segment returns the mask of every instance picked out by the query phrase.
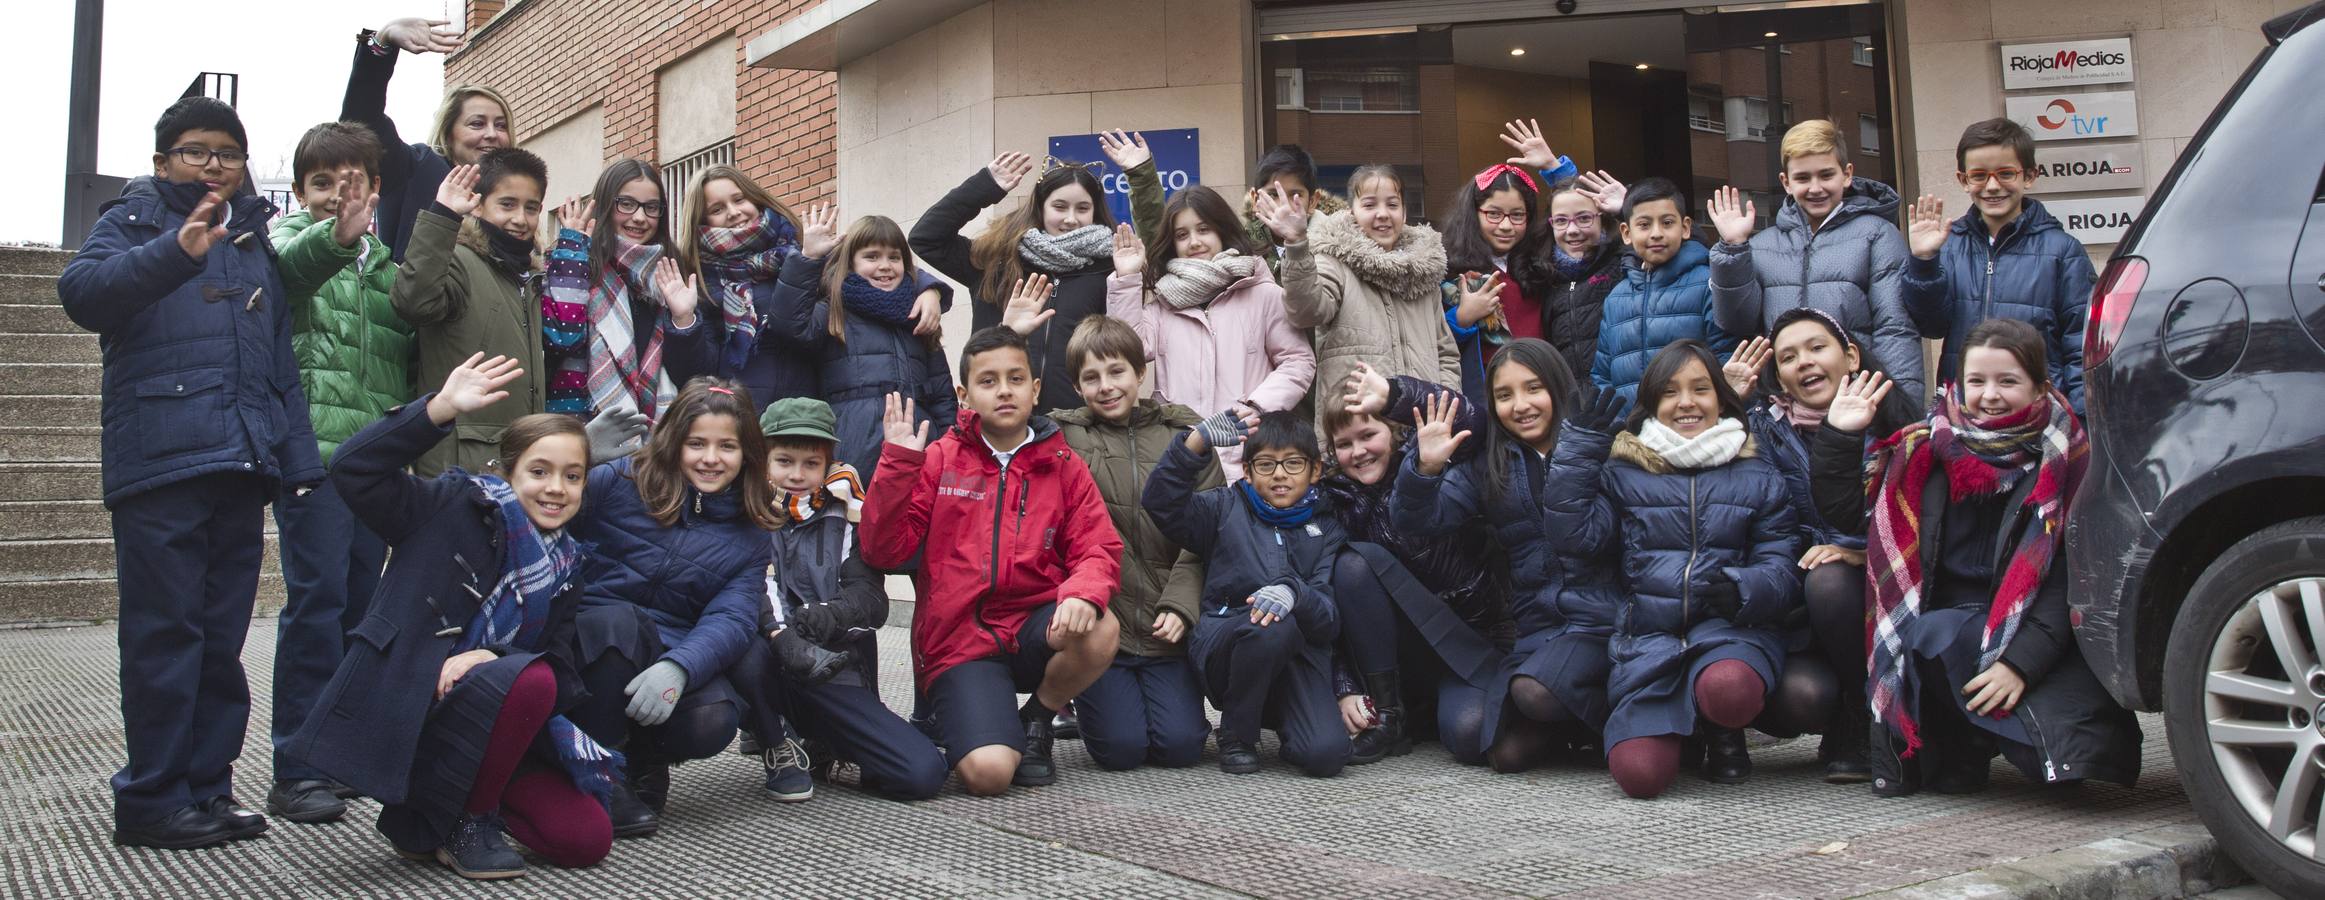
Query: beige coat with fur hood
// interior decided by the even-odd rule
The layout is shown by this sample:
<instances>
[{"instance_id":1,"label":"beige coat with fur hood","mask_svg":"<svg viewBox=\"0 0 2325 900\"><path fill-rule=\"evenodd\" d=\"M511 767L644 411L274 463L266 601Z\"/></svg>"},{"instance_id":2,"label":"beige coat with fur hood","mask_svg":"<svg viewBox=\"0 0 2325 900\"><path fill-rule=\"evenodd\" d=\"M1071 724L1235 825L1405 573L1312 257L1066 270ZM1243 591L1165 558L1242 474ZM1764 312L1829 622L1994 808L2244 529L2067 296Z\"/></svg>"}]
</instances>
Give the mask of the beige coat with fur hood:
<instances>
[{"instance_id":1,"label":"beige coat with fur hood","mask_svg":"<svg viewBox=\"0 0 2325 900\"><path fill-rule=\"evenodd\" d=\"M1439 288L1445 273L1446 257L1437 232L1427 226L1405 225L1393 250L1385 250L1358 229L1349 211L1314 219L1305 242L1286 245L1282 272L1287 318L1294 327L1313 329L1317 369L1312 396L1319 410L1337 401L1357 362L1367 363L1384 377L1408 375L1457 389L1461 388L1459 351L1444 317Z\"/></svg>"}]
</instances>

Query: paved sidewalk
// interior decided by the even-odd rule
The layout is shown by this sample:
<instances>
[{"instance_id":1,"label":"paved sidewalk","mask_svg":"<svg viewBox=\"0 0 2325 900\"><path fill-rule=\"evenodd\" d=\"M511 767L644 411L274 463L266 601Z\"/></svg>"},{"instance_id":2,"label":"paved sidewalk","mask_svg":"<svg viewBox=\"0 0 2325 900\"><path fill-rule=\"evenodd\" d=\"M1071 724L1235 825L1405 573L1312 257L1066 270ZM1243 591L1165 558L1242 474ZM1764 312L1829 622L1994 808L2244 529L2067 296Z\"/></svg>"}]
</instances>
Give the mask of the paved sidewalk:
<instances>
[{"instance_id":1,"label":"paved sidewalk","mask_svg":"<svg viewBox=\"0 0 2325 900\"><path fill-rule=\"evenodd\" d=\"M1649 803L1624 799L1602 770L1574 764L1514 777L1456 765L1435 745L1325 781L1303 778L1278 763L1257 776L1226 777L1208 759L1197 769L1101 773L1075 742L1059 742L1060 783L983 800L952 789L935 801L903 805L827 784L809 804L779 805L760 794L758 762L729 754L679 768L663 830L655 838L619 842L605 864L576 872L537 866L527 878L480 889L438 867L400 861L370 827L376 804L359 800L343 822L315 827L277 821L269 837L211 850L175 853L114 848L105 778L122 762L113 628L0 629L0 895L11 897L435 897L439 896L902 897L1011 896L1202 897L1432 896L1755 897L1851 896L1911 886L2137 833L2200 835L2193 818L2175 778L2156 717L2147 717L2146 772L2137 788L2040 789L1998 763L1993 789L1981 796L1878 800L1862 789L1819 782L1813 739L1758 748L1753 783L1721 788L1685 775L1669 795ZM237 785L239 799L258 808L269 784L266 696L275 629L264 620L254 625L245 657L256 700ZM903 631L884 631L884 684L892 707L908 705Z\"/></svg>"}]
</instances>

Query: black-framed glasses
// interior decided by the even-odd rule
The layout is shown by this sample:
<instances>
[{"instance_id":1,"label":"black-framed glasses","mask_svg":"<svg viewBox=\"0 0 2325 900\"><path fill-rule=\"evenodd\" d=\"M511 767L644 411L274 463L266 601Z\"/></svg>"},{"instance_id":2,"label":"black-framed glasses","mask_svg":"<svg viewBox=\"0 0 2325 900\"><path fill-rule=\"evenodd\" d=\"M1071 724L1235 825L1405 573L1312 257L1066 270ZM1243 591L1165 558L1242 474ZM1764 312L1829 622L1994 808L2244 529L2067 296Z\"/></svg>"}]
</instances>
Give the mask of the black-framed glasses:
<instances>
[{"instance_id":1,"label":"black-framed glasses","mask_svg":"<svg viewBox=\"0 0 2325 900\"><path fill-rule=\"evenodd\" d=\"M660 201L652 201L642 202L628 196L617 196L613 204L616 212L621 215L633 215L643 210L648 218L659 219L664 215L665 205Z\"/></svg>"},{"instance_id":2,"label":"black-framed glasses","mask_svg":"<svg viewBox=\"0 0 2325 900\"><path fill-rule=\"evenodd\" d=\"M198 146L182 146L165 151L187 165L195 167L206 167L215 159L222 168L237 169L245 167L249 156L241 150L214 150L210 148Z\"/></svg>"},{"instance_id":3,"label":"black-framed glasses","mask_svg":"<svg viewBox=\"0 0 2325 900\"><path fill-rule=\"evenodd\" d=\"M1260 459L1247 462L1245 467L1256 475L1273 476L1279 471L1288 476L1298 476L1306 473L1310 467L1310 461L1301 457L1294 457L1283 459Z\"/></svg>"}]
</instances>

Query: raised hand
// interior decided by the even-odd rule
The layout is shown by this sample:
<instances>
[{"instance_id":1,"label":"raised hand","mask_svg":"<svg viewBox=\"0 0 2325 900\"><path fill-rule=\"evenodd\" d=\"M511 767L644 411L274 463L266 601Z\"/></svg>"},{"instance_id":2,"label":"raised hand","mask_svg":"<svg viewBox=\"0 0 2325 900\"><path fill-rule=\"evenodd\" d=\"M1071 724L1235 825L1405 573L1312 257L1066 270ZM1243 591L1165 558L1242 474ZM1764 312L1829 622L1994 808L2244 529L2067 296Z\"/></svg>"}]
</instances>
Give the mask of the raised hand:
<instances>
[{"instance_id":1,"label":"raised hand","mask_svg":"<svg viewBox=\"0 0 2325 900\"><path fill-rule=\"evenodd\" d=\"M1505 124L1505 131L1499 138L1518 155L1506 159L1507 164L1538 170L1551 169L1557 165L1558 156L1552 149L1544 137L1537 120L1513 120Z\"/></svg>"},{"instance_id":2,"label":"raised hand","mask_svg":"<svg viewBox=\"0 0 2325 900\"><path fill-rule=\"evenodd\" d=\"M1895 385L1878 372L1869 370L1861 370L1845 377L1828 409L1825 425L1847 432L1861 432L1872 424L1878 405Z\"/></svg>"},{"instance_id":3,"label":"raised hand","mask_svg":"<svg viewBox=\"0 0 2325 900\"><path fill-rule=\"evenodd\" d=\"M943 311L942 292L936 287L930 287L921 291L916 297L909 314L915 321L912 333L916 336L924 336L939 333Z\"/></svg>"},{"instance_id":4,"label":"raised hand","mask_svg":"<svg viewBox=\"0 0 2325 900\"><path fill-rule=\"evenodd\" d=\"M215 243L224 239L228 230L222 222L213 222L218 207L227 201L220 193L210 193L200 200L177 232L177 242L186 255L195 260L202 260Z\"/></svg>"},{"instance_id":5,"label":"raised hand","mask_svg":"<svg viewBox=\"0 0 2325 900\"><path fill-rule=\"evenodd\" d=\"M1723 367L1722 374L1739 398L1750 398L1757 384L1759 374L1772 353L1772 344L1764 337L1753 337L1738 346Z\"/></svg>"},{"instance_id":6,"label":"raised hand","mask_svg":"<svg viewBox=\"0 0 2325 900\"><path fill-rule=\"evenodd\" d=\"M800 223L800 253L807 258L821 260L836 248L841 238L837 225L838 213L836 207L826 203L817 203L803 215ZM843 259L842 264L853 264Z\"/></svg>"},{"instance_id":7,"label":"raised hand","mask_svg":"<svg viewBox=\"0 0 2325 900\"><path fill-rule=\"evenodd\" d=\"M1754 204L1732 186L1724 186L1712 194L1708 202L1708 213L1722 241L1731 244L1743 244L1749 241L1756 228L1756 210Z\"/></svg>"},{"instance_id":8,"label":"raised hand","mask_svg":"<svg viewBox=\"0 0 2325 900\"><path fill-rule=\"evenodd\" d=\"M1212 448L1223 448L1239 446L1248 438L1250 430L1257 426L1258 416L1238 405L1222 411L1190 428L1185 444L1188 449L1199 454L1207 452Z\"/></svg>"},{"instance_id":9,"label":"raised hand","mask_svg":"<svg viewBox=\"0 0 2325 900\"><path fill-rule=\"evenodd\" d=\"M1305 241L1308 221L1307 214L1283 192L1280 186L1271 185L1253 192L1254 213L1270 230L1282 244L1296 244Z\"/></svg>"},{"instance_id":10,"label":"raised hand","mask_svg":"<svg viewBox=\"0 0 2325 900\"><path fill-rule=\"evenodd\" d=\"M594 197L582 195L569 198L556 209L556 216L560 228L573 230L589 238L594 228Z\"/></svg>"},{"instance_id":11,"label":"raised hand","mask_svg":"<svg viewBox=\"0 0 2325 900\"><path fill-rule=\"evenodd\" d=\"M653 280L657 292L662 298L669 313L672 326L683 329L693 326L701 290L699 274L687 277L675 260L666 255L659 259L654 267Z\"/></svg>"},{"instance_id":12,"label":"raised hand","mask_svg":"<svg viewBox=\"0 0 2325 900\"><path fill-rule=\"evenodd\" d=\"M464 43L462 26L446 20L409 17L392 20L378 29L378 43L414 53L450 53L461 48Z\"/></svg>"},{"instance_id":13,"label":"raised hand","mask_svg":"<svg viewBox=\"0 0 2325 900\"><path fill-rule=\"evenodd\" d=\"M918 421L913 400L894 392L886 394L883 421L883 431L886 442L913 451L921 451L927 445L928 423Z\"/></svg>"},{"instance_id":14,"label":"raised hand","mask_svg":"<svg viewBox=\"0 0 2325 900\"><path fill-rule=\"evenodd\" d=\"M1627 192L1627 187L1604 170L1585 172L1576 175L1576 184L1580 193L1593 200L1598 209L1603 213L1611 215L1620 215Z\"/></svg>"},{"instance_id":15,"label":"raised hand","mask_svg":"<svg viewBox=\"0 0 2325 900\"><path fill-rule=\"evenodd\" d=\"M1118 129L1111 132L1101 131L1098 135L1102 151L1121 172L1126 173L1133 167L1151 160L1152 154L1141 133L1126 133Z\"/></svg>"},{"instance_id":16,"label":"raised hand","mask_svg":"<svg viewBox=\"0 0 2325 900\"><path fill-rule=\"evenodd\" d=\"M479 179L478 165L470 164L453 167L440 185L435 198L436 202L457 216L464 217L474 211L481 199L475 189Z\"/></svg>"},{"instance_id":17,"label":"raised hand","mask_svg":"<svg viewBox=\"0 0 2325 900\"><path fill-rule=\"evenodd\" d=\"M1056 310L1045 308L1051 298L1052 284L1046 275L1038 273L1017 281L1003 311L1001 323L1021 335L1028 335L1045 324L1056 314Z\"/></svg>"},{"instance_id":18,"label":"raised hand","mask_svg":"<svg viewBox=\"0 0 2325 900\"><path fill-rule=\"evenodd\" d=\"M340 198L339 213L334 223L332 234L334 241L341 247L354 247L369 229L376 207L378 198L376 192L367 196L359 203L354 199L357 183L355 178L342 179L339 192Z\"/></svg>"},{"instance_id":19,"label":"raised hand","mask_svg":"<svg viewBox=\"0 0 2325 900\"><path fill-rule=\"evenodd\" d=\"M1437 393L1428 398L1414 413L1417 428L1414 438L1417 456L1416 465L1425 474L1434 475L1442 471L1460 445L1473 434L1468 430L1454 431L1454 425L1461 409L1459 396L1452 393Z\"/></svg>"},{"instance_id":20,"label":"raised hand","mask_svg":"<svg viewBox=\"0 0 2325 900\"><path fill-rule=\"evenodd\" d=\"M1501 292L1504 284L1502 274L1497 271L1480 280L1473 275L1466 275L1459 280L1460 294L1456 309L1456 317L1464 327L1472 327L1501 310Z\"/></svg>"},{"instance_id":21,"label":"raised hand","mask_svg":"<svg viewBox=\"0 0 2325 900\"><path fill-rule=\"evenodd\" d=\"M1386 409L1388 401L1389 382L1366 362L1358 361L1355 369L1345 381L1343 399L1346 410L1352 415L1378 418Z\"/></svg>"},{"instance_id":22,"label":"raised hand","mask_svg":"<svg viewBox=\"0 0 2325 900\"><path fill-rule=\"evenodd\" d=\"M1141 273L1145 264L1145 249L1142 242L1137 238L1129 224L1117 224L1113 237L1113 258L1116 275L1126 277L1135 276Z\"/></svg>"},{"instance_id":23,"label":"raised hand","mask_svg":"<svg viewBox=\"0 0 2325 900\"><path fill-rule=\"evenodd\" d=\"M1028 154L1013 151L1003 153L993 159L987 168L987 173L1005 193L1014 190L1025 175L1032 171L1035 164Z\"/></svg>"},{"instance_id":24,"label":"raised hand","mask_svg":"<svg viewBox=\"0 0 2325 900\"><path fill-rule=\"evenodd\" d=\"M1924 194L1909 207L1907 237L1911 254L1922 259L1933 259L1940 253L1948 235L1951 223L1945 218L1943 200L1933 195Z\"/></svg>"},{"instance_id":25,"label":"raised hand","mask_svg":"<svg viewBox=\"0 0 2325 900\"><path fill-rule=\"evenodd\" d=\"M438 393L428 401L427 408L431 420L440 426L449 424L460 415L476 412L508 397L508 392L501 389L523 375L519 361L505 356L495 356L487 360L480 350L450 371Z\"/></svg>"},{"instance_id":26,"label":"raised hand","mask_svg":"<svg viewBox=\"0 0 2325 900\"><path fill-rule=\"evenodd\" d=\"M1601 388L1567 419L1567 423L1573 427L1601 433L1611 433L1629 405L1612 386Z\"/></svg>"}]
</instances>

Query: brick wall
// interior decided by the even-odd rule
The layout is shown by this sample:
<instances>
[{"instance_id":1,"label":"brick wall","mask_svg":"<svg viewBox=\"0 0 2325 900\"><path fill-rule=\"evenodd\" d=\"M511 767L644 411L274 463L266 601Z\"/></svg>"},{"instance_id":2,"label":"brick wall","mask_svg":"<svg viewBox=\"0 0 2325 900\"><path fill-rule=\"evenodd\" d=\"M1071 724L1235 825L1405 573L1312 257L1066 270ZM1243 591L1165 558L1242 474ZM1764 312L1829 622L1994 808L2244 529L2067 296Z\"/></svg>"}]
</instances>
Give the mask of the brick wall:
<instances>
[{"instance_id":1,"label":"brick wall","mask_svg":"<svg viewBox=\"0 0 2325 900\"><path fill-rule=\"evenodd\" d=\"M594 104L604 103L605 157L656 157L656 72L709 41L729 33L737 39L736 164L788 203L804 204L832 198L834 193L836 82L833 73L744 67L741 47L819 0L516 0L484 29L472 28L470 45L446 60L445 84L480 83L495 87L510 99L519 142ZM469 19L480 18L496 0L467 0Z\"/></svg>"}]
</instances>

